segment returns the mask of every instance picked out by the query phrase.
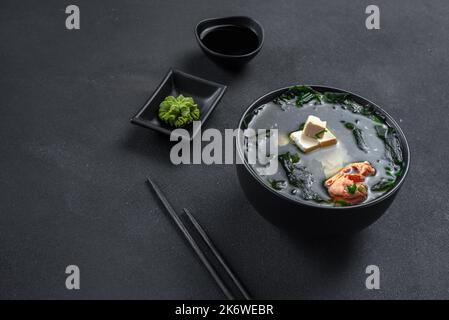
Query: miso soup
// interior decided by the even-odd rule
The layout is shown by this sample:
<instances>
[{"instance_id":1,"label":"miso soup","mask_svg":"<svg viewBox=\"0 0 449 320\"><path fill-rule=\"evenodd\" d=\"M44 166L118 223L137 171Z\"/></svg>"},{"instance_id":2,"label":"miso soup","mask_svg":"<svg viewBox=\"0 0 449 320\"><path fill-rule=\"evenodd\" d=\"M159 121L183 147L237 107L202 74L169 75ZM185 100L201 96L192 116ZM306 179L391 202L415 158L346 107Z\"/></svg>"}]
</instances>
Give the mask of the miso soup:
<instances>
[{"instance_id":1,"label":"miso soup","mask_svg":"<svg viewBox=\"0 0 449 320\"><path fill-rule=\"evenodd\" d=\"M400 140L396 131L376 109L369 105L361 105L354 101L350 94L331 92L319 92L305 85L291 88L272 101L257 108L245 119L247 128L255 129L278 129L277 143L279 156L272 161L279 161L277 172L271 175L264 174L264 165L252 164L253 168L269 187L293 199L300 199L317 203L327 206L345 206L368 202L379 197L395 186L402 173L404 163ZM336 138L337 142L332 145L321 147L309 152L303 152L291 138L291 132L303 132L306 120L310 114L326 122L326 127ZM364 172L367 167L371 171L364 176L356 177L362 165ZM349 184L343 178L353 179L354 184ZM329 188L330 181L336 183ZM272 139L272 135L267 135L267 139ZM355 195L361 195L355 201ZM244 147L250 148L251 144Z\"/></svg>"}]
</instances>

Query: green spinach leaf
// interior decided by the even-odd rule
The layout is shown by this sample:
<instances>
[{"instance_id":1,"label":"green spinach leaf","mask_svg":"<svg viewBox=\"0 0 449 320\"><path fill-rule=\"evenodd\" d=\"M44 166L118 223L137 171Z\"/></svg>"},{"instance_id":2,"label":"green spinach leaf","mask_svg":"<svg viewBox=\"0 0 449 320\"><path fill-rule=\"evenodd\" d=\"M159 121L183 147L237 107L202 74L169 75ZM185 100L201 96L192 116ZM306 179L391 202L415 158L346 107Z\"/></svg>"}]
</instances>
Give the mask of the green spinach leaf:
<instances>
[{"instance_id":1,"label":"green spinach leaf","mask_svg":"<svg viewBox=\"0 0 449 320\"><path fill-rule=\"evenodd\" d=\"M357 189L357 186L354 182L353 185L347 187L347 189L350 194L354 194L355 193Z\"/></svg>"}]
</instances>

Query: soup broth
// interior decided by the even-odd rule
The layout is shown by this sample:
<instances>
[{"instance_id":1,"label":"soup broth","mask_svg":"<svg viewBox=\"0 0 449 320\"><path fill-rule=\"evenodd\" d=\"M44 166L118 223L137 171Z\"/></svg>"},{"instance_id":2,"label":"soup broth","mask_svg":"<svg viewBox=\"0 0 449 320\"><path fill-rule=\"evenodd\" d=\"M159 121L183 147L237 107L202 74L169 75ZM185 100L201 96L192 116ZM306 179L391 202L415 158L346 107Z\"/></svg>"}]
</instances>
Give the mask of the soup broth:
<instances>
[{"instance_id":1,"label":"soup broth","mask_svg":"<svg viewBox=\"0 0 449 320\"><path fill-rule=\"evenodd\" d=\"M299 156L299 161L293 165L310 177L309 183L304 186L299 187L292 184L286 169L279 163L277 172L273 175L264 175L264 166L259 164L252 165L254 169L270 187L290 198L314 201L323 205L332 206L344 206L349 204L342 201L333 201L329 195L328 190L324 185L324 181L337 173L349 163L368 161L375 170L375 175L366 177L364 182L368 188L368 194L364 202L368 202L379 197L393 187L401 173L403 165L402 152L397 135L393 128L386 123L382 116L367 106L360 106L348 97L340 97L340 101L333 101L320 95L307 102L298 104L298 97L289 95L282 99L278 98L255 109L247 119L247 127L253 129L278 129L278 152L280 156L287 154ZM331 146L323 147L308 153L302 152L289 137L290 133L301 129L309 115L313 115L327 122L327 128L337 137L337 143Z\"/></svg>"}]
</instances>

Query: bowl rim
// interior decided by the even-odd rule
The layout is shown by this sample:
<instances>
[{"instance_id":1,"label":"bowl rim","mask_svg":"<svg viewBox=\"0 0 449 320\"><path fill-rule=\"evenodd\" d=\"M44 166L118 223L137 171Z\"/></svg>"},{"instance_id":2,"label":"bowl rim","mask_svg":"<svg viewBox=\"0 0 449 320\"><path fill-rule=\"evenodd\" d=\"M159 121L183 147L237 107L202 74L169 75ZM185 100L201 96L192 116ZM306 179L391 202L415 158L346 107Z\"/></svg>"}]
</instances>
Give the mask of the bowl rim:
<instances>
[{"instance_id":1,"label":"bowl rim","mask_svg":"<svg viewBox=\"0 0 449 320\"><path fill-rule=\"evenodd\" d=\"M307 206L324 210L335 210L340 211L366 208L377 204L385 200L395 194L402 185L409 171L411 158L410 149L408 142L404 133L399 125L389 113L379 106L371 101L361 96L350 91L325 85L298 84L276 89L265 94L254 100L242 114L238 124L238 134L236 142L237 153L241 160L240 165L244 165L246 169L253 177L261 185L270 192L279 197L294 204ZM300 86L300 85L310 87L318 91L323 90L340 92L349 94L352 96L365 101L383 114L387 118L389 123L395 128L400 138L401 144L403 148L402 152L406 157L405 167L402 175L394 187L379 197L371 201L355 205L338 207L336 206L325 206L299 198L297 200L287 196L269 187L264 181L247 162L244 157L241 142L241 130L243 123L243 121L249 112L267 97L276 93L280 94L285 91L295 86Z\"/></svg>"},{"instance_id":2,"label":"bowl rim","mask_svg":"<svg viewBox=\"0 0 449 320\"><path fill-rule=\"evenodd\" d=\"M261 23L255 19L248 16L242 15L238 15L236 16L229 16L209 18L199 21L195 27L195 34L197 41L202 49L211 54L218 57L231 59L236 58L236 59L241 58L245 58L250 57L258 53L261 49L264 43L265 34L264 29ZM258 38L260 38L260 42L258 47L252 51L248 53L239 55L232 55L220 53L210 49L205 45L200 37L199 29L200 25L206 22L217 20L232 19L234 18L240 18L247 19L253 22L259 26L260 30L260 37L258 33L254 30L253 30L256 34Z\"/></svg>"}]
</instances>

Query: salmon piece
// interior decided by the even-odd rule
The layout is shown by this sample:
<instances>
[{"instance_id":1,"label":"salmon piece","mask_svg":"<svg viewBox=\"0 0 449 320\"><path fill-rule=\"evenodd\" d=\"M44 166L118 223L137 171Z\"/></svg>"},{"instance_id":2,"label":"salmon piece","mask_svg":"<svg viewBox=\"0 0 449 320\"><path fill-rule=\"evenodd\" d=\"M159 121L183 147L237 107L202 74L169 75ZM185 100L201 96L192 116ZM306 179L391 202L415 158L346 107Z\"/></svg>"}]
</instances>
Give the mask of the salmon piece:
<instances>
[{"instance_id":1,"label":"salmon piece","mask_svg":"<svg viewBox=\"0 0 449 320\"><path fill-rule=\"evenodd\" d=\"M368 161L363 161L365 162L352 163L343 168L344 172L348 172L355 171L359 174L363 176L371 176L375 175L375 170Z\"/></svg>"},{"instance_id":2,"label":"salmon piece","mask_svg":"<svg viewBox=\"0 0 449 320\"><path fill-rule=\"evenodd\" d=\"M346 166L332 177L325 181L324 183L328 190L329 194L334 201L343 201L349 204L357 204L362 202L367 198L368 192L368 188L364 182L366 177L375 175L375 170L368 161L363 161L365 162L352 163Z\"/></svg>"}]
</instances>

